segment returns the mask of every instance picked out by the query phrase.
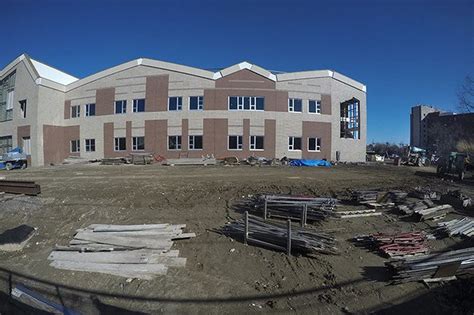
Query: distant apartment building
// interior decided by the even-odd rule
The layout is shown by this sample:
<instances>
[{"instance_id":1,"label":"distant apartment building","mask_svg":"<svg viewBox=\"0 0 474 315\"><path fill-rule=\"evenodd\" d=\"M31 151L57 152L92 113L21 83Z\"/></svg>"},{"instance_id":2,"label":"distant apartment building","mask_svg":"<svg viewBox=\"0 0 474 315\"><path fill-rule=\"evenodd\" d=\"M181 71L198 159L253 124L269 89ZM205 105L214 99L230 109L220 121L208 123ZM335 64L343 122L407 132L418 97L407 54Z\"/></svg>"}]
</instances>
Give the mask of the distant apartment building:
<instances>
[{"instance_id":1,"label":"distant apartment building","mask_svg":"<svg viewBox=\"0 0 474 315\"><path fill-rule=\"evenodd\" d=\"M462 140L474 141L474 113L470 113L458 114L450 112L445 112L430 106L422 105L418 105L411 108L410 123L410 146L416 146L434 152L438 151L441 146L448 147L443 149L456 150L456 143Z\"/></svg>"},{"instance_id":2,"label":"distant apartment building","mask_svg":"<svg viewBox=\"0 0 474 315\"><path fill-rule=\"evenodd\" d=\"M337 155L343 161L365 161L366 141L366 86L337 72L326 70L275 74L258 66L245 62L234 65L216 72L144 58L134 60L79 79L33 59L23 54L0 71L0 151L4 152L19 145L29 156L32 165L37 166L61 163L67 157L76 156L88 159L96 159L126 156L135 152L148 152L169 158L194 157L211 154L219 158L229 156L244 158L252 155L270 158L281 157L335 160Z\"/></svg>"}]
</instances>

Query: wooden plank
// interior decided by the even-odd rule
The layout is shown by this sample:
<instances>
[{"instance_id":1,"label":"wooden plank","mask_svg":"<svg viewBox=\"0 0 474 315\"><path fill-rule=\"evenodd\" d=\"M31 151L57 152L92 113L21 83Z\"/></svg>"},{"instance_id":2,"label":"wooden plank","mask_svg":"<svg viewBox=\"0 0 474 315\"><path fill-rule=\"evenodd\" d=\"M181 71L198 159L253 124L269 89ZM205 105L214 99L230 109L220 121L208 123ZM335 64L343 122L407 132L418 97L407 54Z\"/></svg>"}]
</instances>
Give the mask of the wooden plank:
<instances>
[{"instance_id":1,"label":"wooden plank","mask_svg":"<svg viewBox=\"0 0 474 315\"><path fill-rule=\"evenodd\" d=\"M97 232L90 230L80 231L75 235L84 235L86 234L102 236L112 236L131 237L154 238L170 238L178 235L183 233L181 229L176 230L163 231L153 230L136 231L116 232Z\"/></svg>"},{"instance_id":2,"label":"wooden plank","mask_svg":"<svg viewBox=\"0 0 474 315\"><path fill-rule=\"evenodd\" d=\"M88 226L89 229L93 229L95 232L104 231L137 231L153 229L161 229L166 228L170 226L170 224L153 224L131 225L120 225L100 224L92 224Z\"/></svg>"},{"instance_id":3,"label":"wooden plank","mask_svg":"<svg viewBox=\"0 0 474 315\"><path fill-rule=\"evenodd\" d=\"M166 250L171 248L173 242L165 240L147 239L124 237L114 236L100 235L101 233L83 233L82 236L80 232L74 237L77 239L96 242L96 243L105 244L128 247L139 248L162 249ZM100 234L96 236L95 234Z\"/></svg>"},{"instance_id":4,"label":"wooden plank","mask_svg":"<svg viewBox=\"0 0 474 315\"><path fill-rule=\"evenodd\" d=\"M122 275L127 277L137 274L154 276L152 275L165 275L168 269L168 267L162 264L116 264L94 263L79 262L67 261L51 261L50 266L60 269L79 271L93 272L118 275Z\"/></svg>"}]
</instances>

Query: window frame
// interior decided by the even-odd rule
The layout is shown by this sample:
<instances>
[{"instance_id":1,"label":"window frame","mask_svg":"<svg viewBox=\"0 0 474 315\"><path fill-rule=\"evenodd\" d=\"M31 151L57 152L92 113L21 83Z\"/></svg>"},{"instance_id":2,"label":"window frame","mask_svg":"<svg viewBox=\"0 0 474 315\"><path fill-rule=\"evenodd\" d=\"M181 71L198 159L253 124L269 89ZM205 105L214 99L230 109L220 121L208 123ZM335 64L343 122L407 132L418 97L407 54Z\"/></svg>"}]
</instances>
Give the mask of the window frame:
<instances>
[{"instance_id":1,"label":"window frame","mask_svg":"<svg viewBox=\"0 0 474 315\"><path fill-rule=\"evenodd\" d=\"M204 110L204 96L189 96L188 100L189 108L190 111L200 111ZM193 98L197 98L197 107L196 109L192 109L191 106L191 99Z\"/></svg>"},{"instance_id":2,"label":"window frame","mask_svg":"<svg viewBox=\"0 0 474 315\"><path fill-rule=\"evenodd\" d=\"M265 97L263 96L243 96L231 95L233 96L228 96L228 110L231 111L259 111L261 112L265 111ZM263 100L263 109L258 109L257 106L258 102L258 98L259 99ZM236 108L231 108L231 103L232 99L235 99L236 103Z\"/></svg>"},{"instance_id":3,"label":"window frame","mask_svg":"<svg viewBox=\"0 0 474 315\"><path fill-rule=\"evenodd\" d=\"M123 152L127 150L126 139L126 137L114 137L114 151L117 152ZM124 149L120 149L120 140L123 139Z\"/></svg>"},{"instance_id":4,"label":"window frame","mask_svg":"<svg viewBox=\"0 0 474 315\"><path fill-rule=\"evenodd\" d=\"M321 152L321 138L319 137L308 137L307 140L307 151L310 152ZM310 149L310 141L311 139L315 139L315 149L313 150Z\"/></svg>"},{"instance_id":5,"label":"window frame","mask_svg":"<svg viewBox=\"0 0 474 315\"><path fill-rule=\"evenodd\" d=\"M227 143L227 147L229 151L242 151L243 149L243 136L241 135L228 135ZM230 141L231 137L237 137L237 143L236 141L237 147L238 148L232 149L234 148L230 148Z\"/></svg>"},{"instance_id":6,"label":"window frame","mask_svg":"<svg viewBox=\"0 0 474 315\"><path fill-rule=\"evenodd\" d=\"M132 112L134 113L145 112L146 110L146 99L144 98L140 98L138 99L133 99L132 106ZM141 101L143 101L143 110L139 110L139 104L137 104Z\"/></svg>"},{"instance_id":7,"label":"window frame","mask_svg":"<svg viewBox=\"0 0 474 315\"><path fill-rule=\"evenodd\" d=\"M27 99L23 99L25 100L21 100L19 101L20 107L20 114L21 118L26 118L27 114Z\"/></svg>"},{"instance_id":8,"label":"window frame","mask_svg":"<svg viewBox=\"0 0 474 315\"><path fill-rule=\"evenodd\" d=\"M203 150L203 135L189 135L188 138L188 149L191 150ZM201 148L196 148L195 145L195 138L197 137L201 137Z\"/></svg>"},{"instance_id":9,"label":"window frame","mask_svg":"<svg viewBox=\"0 0 474 315\"><path fill-rule=\"evenodd\" d=\"M288 139L288 151L302 151L302 137L294 136L289 136ZM300 139L300 147L299 149L295 149L295 139Z\"/></svg>"},{"instance_id":10,"label":"window frame","mask_svg":"<svg viewBox=\"0 0 474 315\"><path fill-rule=\"evenodd\" d=\"M80 153L80 139L74 139L76 140L71 140L70 143L70 153ZM73 149L74 147L73 143L74 145L75 143L75 150Z\"/></svg>"},{"instance_id":11,"label":"window frame","mask_svg":"<svg viewBox=\"0 0 474 315\"><path fill-rule=\"evenodd\" d=\"M70 117L73 118L78 118L82 117L80 115L81 111L80 108L81 110L81 105L73 105L70 107L71 109ZM76 115L73 115L74 114Z\"/></svg>"},{"instance_id":12,"label":"window frame","mask_svg":"<svg viewBox=\"0 0 474 315\"><path fill-rule=\"evenodd\" d=\"M308 113L312 114L316 114L320 115L321 113L321 101L319 100L310 99L309 101L308 99ZM311 102L315 102L315 110L314 112L310 110L311 108Z\"/></svg>"},{"instance_id":13,"label":"window frame","mask_svg":"<svg viewBox=\"0 0 474 315\"><path fill-rule=\"evenodd\" d=\"M288 98L288 112L295 113L302 113L303 111L303 99L299 98ZM301 110L299 111L295 111L295 100L297 100L301 102Z\"/></svg>"},{"instance_id":14,"label":"window frame","mask_svg":"<svg viewBox=\"0 0 474 315\"><path fill-rule=\"evenodd\" d=\"M126 114L127 112L127 100L115 100L114 107L114 113L117 114ZM117 112L117 106L119 102L121 107L121 112Z\"/></svg>"},{"instance_id":15,"label":"window frame","mask_svg":"<svg viewBox=\"0 0 474 315\"><path fill-rule=\"evenodd\" d=\"M95 152L95 138L93 139L85 139L85 152Z\"/></svg>"},{"instance_id":16,"label":"window frame","mask_svg":"<svg viewBox=\"0 0 474 315\"><path fill-rule=\"evenodd\" d=\"M182 96L170 96L172 97L168 97L168 111L182 111ZM176 109L170 109L170 103L172 98L176 98Z\"/></svg>"},{"instance_id":17,"label":"window frame","mask_svg":"<svg viewBox=\"0 0 474 315\"><path fill-rule=\"evenodd\" d=\"M85 104L85 117L89 117L97 115L96 114L96 104L94 103L87 103L89 104ZM93 108L93 113L91 116L90 110L92 106Z\"/></svg>"},{"instance_id":18,"label":"window frame","mask_svg":"<svg viewBox=\"0 0 474 315\"><path fill-rule=\"evenodd\" d=\"M253 135L249 136L249 150L254 151L264 151L265 143L265 137L261 135ZM262 148L260 149L256 148L257 142L257 137L261 137L262 139Z\"/></svg>"},{"instance_id":19,"label":"window frame","mask_svg":"<svg viewBox=\"0 0 474 315\"><path fill-rule=\"evenodd\" d=\"M168 151L178 151L182 150L182 136L180 135L169 135L168 138L168 146L167 144ZM170 140L171 138L175 138L176 148L172 149L171 147L170 149Z\"/></svg>"},{"instance_id":20,"label":"window frame","mask_svg":"<svg viewBox=\"0 0 474 315\"><path fill-rule=\"evenodd\" d=\"M135 136L133 137L132 138L132 151L144 151L145 149L145 137L143 136ZM143 138L143 149L139 149L138 147L139 145L138 140L139 138Z\"/></svg>"}]
</instances>

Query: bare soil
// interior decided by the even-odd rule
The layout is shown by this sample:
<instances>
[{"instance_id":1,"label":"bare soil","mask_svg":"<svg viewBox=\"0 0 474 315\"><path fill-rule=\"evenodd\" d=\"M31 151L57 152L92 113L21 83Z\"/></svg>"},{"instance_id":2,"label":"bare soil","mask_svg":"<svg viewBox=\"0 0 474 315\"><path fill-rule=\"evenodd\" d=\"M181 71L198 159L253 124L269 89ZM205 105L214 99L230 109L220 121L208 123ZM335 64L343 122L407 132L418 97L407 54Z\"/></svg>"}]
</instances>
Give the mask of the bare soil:
<instances>
[{"instance_id":1,"label":"bare soil","mask_svg":"<svg viewBox=\"0 0 474 315\"><path fill-rule=\"evenodd\" d=\"M10 276L13 284L24 283L54 301L86 314L127 314L131 311L148 313L207 314L268 312L306 314L367 313L469 313L473 312L472 297L474 282L470 279L428 288L420 283L389 285L390 274L384 265L386 258L354 245L349 239L359 234L430 229L435 223L414 222L389 211L378 217L331 219L312 227L335 234L341 255L318 255L314 257L291 256L258 247L248 246L211 231L242 215L231 210L232 203L241 198L260 193L310 194L320 196L347 197L349 189L410 189L419 185L427 185L436 189L460 188L474 198L474 180L462 183L436 178L434 168L399 167L386 165L341 165L330 168L187 166L104 166L89 164L61 166L3 172L7 179L33 180L41 185L42 193L37 197L23 197L0 203L0 232L22 224L27 224L38 229L28 245L21 251L12 253L0 252L0 314L37 313L30 309L10 303L7 297ZM94 223L116 224L185 223L188 230L197 234L196 238L175 242L175 249L180 249L180 256L188 258L186 268L170 268L168 274L151 281L135 280L128 282L123 278L101 274L60 270L50 267L47 258L55 244L67 244L76 230ZM473 246L472 242L451 238L429 241L435 250Z\"/></svg>"}]
</instances>

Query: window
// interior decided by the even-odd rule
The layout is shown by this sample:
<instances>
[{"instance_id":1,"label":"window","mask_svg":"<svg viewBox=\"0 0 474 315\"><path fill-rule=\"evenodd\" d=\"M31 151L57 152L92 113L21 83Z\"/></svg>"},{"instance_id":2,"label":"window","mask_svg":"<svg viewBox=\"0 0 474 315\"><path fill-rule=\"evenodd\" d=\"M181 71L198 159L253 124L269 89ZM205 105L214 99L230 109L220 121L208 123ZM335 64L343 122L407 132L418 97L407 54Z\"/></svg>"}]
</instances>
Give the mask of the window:
<instances>
[{"instance_id":1,"label":"window","mask_svg":"<svg viewBox=\"0 0 474 315\"><path fill-rule=\"evenodd\" d=\"M80 117L80 105L75 105L77 106L71 106L71 116L72 118L76 118Z\"/></svg>"},{"instance_id":2,"label":"window","mask_svg":"<svg viewBox=\"0 0 474 315\"><path fill-rule=\"evenodd\" d=\"M85 107L85 116L87 117L91 116L95 116L95 104L93 103L89 104L86 104Z\"/></svg>"},{"instance_id":3,"label":"window","mask_svg":"<svg viewBox=\"0 0 474 315\"><path fill-rule=\"evenodd\" d=\"M85 151L88 152L95 152L95 139L85 139Z\"/></svg>"},{"instance_id":4,"label":"window","mask_svg":"<svg viewBox=\"0 0 474 315\"><path fill-rule=\"evenodd\" d=\"M178 111L182 110L182 97L169 97L168 106L168 110L171 111Z\"/></svg>"},{"instance_id":5,"label":"window","mask_svg":"<svg viewBox=\"0 0 474 315\"><path fill-rule=\"evenodd\" d=\"M342 138L356 139L360 139L360 118L359 114L360 106L360 101L354 98L352 99L341 103L340 108L340 127L341 131L340 136Z\"/></svg>"},{"instance_id":6,"label":"window","mask_svg":"<svg viewBox=\"0 0 474 315\"><path fill-rule=\"evenodd\" d=\"M231 150L242 150L242 136L229 136L228 139L228 149Z\"/></svg>"},{"instance_id":7,"label":"window","mask_svg":"<svg viewBox=\"0 0 474 315\"><path fill-rule=\"evenodd\" d=\"M127 101L125 100L118 100L120 101L115 101L115 114L124 114L126 113Z\"/></svg>"},{"instance_id":8,"label":"window","mask_svg":"<svg viewBox=\"0 0 474 315\"><path fill-rule=\"evenodd\" d=\"M264 150L264 136L250 136L250 150Z\"/></svg>"},{"instance_id":9,"label":"window","mask_svg":"<svg viewBox=\"0 0 474 315\"><path fill-rule=\"evenodd\" d=\"M70 152L72 153L76 153L80 152L80 140L73 140L71 141L71 145Z\"/></svg>"},{"instance_id":10,"label":"window","mask_svg":"<svg viewBox=\"0 0 474 315\"><path fill-rule=\"evenodd\" d=\"M145 99L134 99L133 102L133 112L144 112L145 110Z\"/></svg>"},{"instance_id":11,"label":"window","mask_svg":"<svg viewBox=\"0 0 474 315\"><path fill-rule=\"evenodd\" d=\"M203 136L201 135L193 135L189 136L189 149L192 150L202 150L203 148Z\"/></svg>"},{"instance_id":12,"label":"window","mask_svg":"<svg viewBox=\"0 0 474 315\"><path fill-rule=\"evenodd\" d=\"M22 138L23 148L23 153L27 155L31 155L31 142L30 137L24 137Z\"/></svg>"},{"instance_id":13,"label":"window","mask_svg":"<svg viewBox=\"0 0 474 315\"><path fill-rule=\"evenodd\" d=\"M13 118L14 93L15 83L16 72L14 71L4 77L5 78L0 80L0 121L12 120Z\"/></svg>"},{"instance_id":14,"label":"window","mask_svg":"<svg viewBox=\"0 0 474 315\"><path fill-rule=\"evenodd\" d=\"M193 96L189 98L189 110L203 110L203 96Z\"/></svg>"},{"instance_id":15,"label":"window","mask_svg":"<svg viewBox=\"0 0 474 315\"><path fill-rule=\"evenodd\" d=\"M320 114L321 112L321 102L319 101L313 100L309 100L309 105L308 112L311 113L315 113Z\"/></svg>"},{"instance_id":16,"label":"window","mask_svg":"<svg viewBox=\"0 0 474 315\"><path fill-rule=\"evenodd\" d=\"M12 136L2 136L4 137L0 137L0 154L3 154L8 152L11 151L12 147Z\"/></svg>"},{"instance_id":17,"label":"window","mask_svg":"<svg viewBox=\"0 0 474 315\"><path fill-rule=\"evenodd\" d=\"M301 150L301 137L289 137L289 143L288 148L290 151Z\"/></svg>"},{"instance_id":18,"label":"window","mask_svg":"<svg viewBox=\"0 0 474 315\"><path fill-rule=\"evenodd\" d=\"M320 152L321 146L321 139L319 138L308 138L308 151Z\"/></svg>"},{"instance_id":19,"label":"window","mask_svg":"<svg viewBox=\"0 0 474 315\"><path fill-rule=\"evenodd\" d=\"M244 96L230 96L229 99L229 106L229 110L243 110L260 111L264 111L264 97Z\"/></svg>"},{"instance_id":20,"label":"window","mask_svg":"<svg viewBox=\"0 0 474 315\"><path fill-rule=\"evenodd\" d=\"M288 101L288 111L291 112L302 112L302 99L296 99L290 98Z\"/></svg>"},{"instance_id":21,"label":"window","mask_svg":"<svg viewBox=\"0 0 474 315\"><path fill-rule=\"evenodd\" d=\"M14 92L14 90L10 90L12 91L8 91L7 95L7 99L6 110L8 111L13 109Z\"/></svg>"},{"instance_id":22,"label":"window","mask_svg":"<svg viewBox=\"0 0 474 315\"><path fill-rule=\"evenodd\" d=\"M23 101L19 101L20 105L20 109L21 115L22 118L26 118L27 101L28 100L21 100Z\"/></svg>"},{"instance_id":23,"label":"window","mask_svg":"<svg viewBox=\"0 0 474 315\"><path fill-rule=\"evenodd\" d=\"M124 137L116 137L118 138L114 138L114 150L117 151L125 151L126 149L126 138Z\"/></svg>"},{"instance_id":24,"label":"window","mask_svg":"<svg viewBox=\"0 0 474 315\"><path fill-rule=\"evenodd\" d=\"M181 148L181 136L169 136L168 139L168 149L171 150L180 150Z\"/></svg>"},{"instance_id":25,"label":"window","mask_svg":"<svg viewBox=\"0 0 474 315\"><path fill-rule=\"evenodd\" d=\"M140 136L138 137L133 137L132 140L132 147L133 151L140 151L145 149L145 145L144 136Z\"/></svg>"}]
</instances>

